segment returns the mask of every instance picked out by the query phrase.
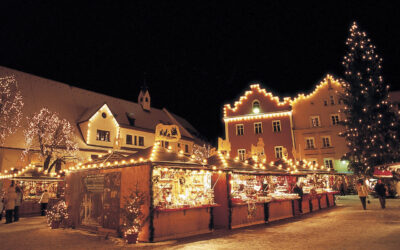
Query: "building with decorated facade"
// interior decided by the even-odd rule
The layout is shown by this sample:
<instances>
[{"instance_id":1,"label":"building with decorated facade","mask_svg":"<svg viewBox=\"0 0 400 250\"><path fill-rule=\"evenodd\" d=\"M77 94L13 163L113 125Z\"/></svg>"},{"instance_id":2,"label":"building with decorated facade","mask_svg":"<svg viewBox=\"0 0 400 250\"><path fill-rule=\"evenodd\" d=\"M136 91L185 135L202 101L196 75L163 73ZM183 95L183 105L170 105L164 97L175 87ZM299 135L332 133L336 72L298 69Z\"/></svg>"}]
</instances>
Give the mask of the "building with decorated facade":
<instances>
[{"instance_id":1,"label":"building with decorated facade","mask_svg":"<svg viewBox=\"0 0 400 250\"><path fill-rule=\"evenodd\" d=\"M286 155L290 158L293 158L293 146L294 148L293 133L292 108L290 103L290 99L287 98L282 101L277 97L268 92L264 89L260 88L259 84L254 84L250 86L250 90L245 92L235 103L233 107L229 104L224 106L225 140L229 142L231 148L230 152L231 156L243 160L249 158L256 153L254 149L258 146L264 144L264 151L259 154L267 161L274 161L279 159Z\"/></svg>"},{"instance_id":2,"label":"building with decorated facade","mask_svg":"<svg viewBox=\"0 0 400 250\"><path fill-rule=\"evenodd\" d=\"M301 94L294 98L287 98L281 99L266 90L261 88L259 84L252 84L249 90L236 101L233 107L229 104L224 106L225 140L219 144L230 145L224 148L233 156L241 160L252 157L256 153L254 149L262 145L266 161L274 161L284 156L297 160L305 160L317 163L340 172L348 172L347 167L348 163L340 160L347 149L345 139L337 135L343 128L339 123L343 118L339 111L344 107L340 98L341 89L340 80L330 75L326 75L320 82L312 93L307 95Z\"/></svg>"},{"instance_id":3,"label":"building with decorated facade","mask_svg":"<svg viewBox=\"0 0 400 250\"><path fill-rule=\"evenodd\" d=\"M295 145L295 159L303 159L323 165L342 173L348 172L347 167L348 163L341 160L342 156L347 152L347 148L345 138L338 135L344 129L340 122L344 118L340 111L344 106L341 99L342 90L340 80L330 75L326 75L319 83L316 87L313 92L307 95L301 94L292 100L291 105L293 109L293 129Z\"/></svg>"},{"instance_id":4,"label":"building with decorated facade","mask_svg":"<svg viewBox=\"0 0 400 250\"><path fill-rule=\"evenodd\" d=\"M14 76L22 95L24 104L22 112L23 118L21 127L14 134L10 135L0 147L0 169L2 173L13 168L20 169L28 164L41 165L42 163L38 156L38 150L33 148L26 157L21 157L21 153L25 150L25 141L24 130L27 126L26 117L31 116L45 106L51 111L57 113L61 119L65 119L73 126L75 137L79 152L77 159L72 160L85 162L89 159L101 157L111 151L125 155L129 155L154 145L157 125L172 126L174 131L179 133L179 138L174 141L169 140L161 142L163 146L177 152L191 155L195 144L204 145L198 132L188 121L164 108L159 109L151 106L151 99L149 90L145 85L141 88L138 97L133 97L137 102L125 100L90 91L4 67L0 67L0 77Z\"/></svg>"}]
</instances>

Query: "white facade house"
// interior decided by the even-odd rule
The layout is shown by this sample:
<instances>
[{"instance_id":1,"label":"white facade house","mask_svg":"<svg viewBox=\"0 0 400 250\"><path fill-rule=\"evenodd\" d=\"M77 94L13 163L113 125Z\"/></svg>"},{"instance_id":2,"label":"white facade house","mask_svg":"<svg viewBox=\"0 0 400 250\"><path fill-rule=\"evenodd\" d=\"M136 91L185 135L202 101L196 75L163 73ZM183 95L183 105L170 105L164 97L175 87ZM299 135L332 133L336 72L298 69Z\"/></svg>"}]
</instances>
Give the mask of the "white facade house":
<instances>
[{"instance_id":1,"label":"white facade house","mask_svg":"<svg viewBox=\"0 0 400 250\"><path fill-rule=\"evenodd\" d=\"M174 151L182 151L186 154L192 153L194 143L202 144L203 142L199 139L197 130L183 118L170 112L166 108L159 109L150 106L150 94L148 88L141 88L137 103L86 90L69 85L0 66L0 77L14 75L16 79L23 98L24 105L22 126L13 134L6 139L4 144L0 146L0 171L26 166L32 161L34 152L27 158L21 158L21 154L25 147L25 139L22 131L28 122L25 118L38 112L43 107L47 107L50 111L57 112L60 117L68 120L75 128L75 141L79 144L79 161L85 161L89 158L95 158L113 150L126 155L134 153L141 149L153 146L155 139L155 129L157 124L177 125L182 138L177 142L165 143L165 146L171 147Z\"/></svg>"}]
</instances>

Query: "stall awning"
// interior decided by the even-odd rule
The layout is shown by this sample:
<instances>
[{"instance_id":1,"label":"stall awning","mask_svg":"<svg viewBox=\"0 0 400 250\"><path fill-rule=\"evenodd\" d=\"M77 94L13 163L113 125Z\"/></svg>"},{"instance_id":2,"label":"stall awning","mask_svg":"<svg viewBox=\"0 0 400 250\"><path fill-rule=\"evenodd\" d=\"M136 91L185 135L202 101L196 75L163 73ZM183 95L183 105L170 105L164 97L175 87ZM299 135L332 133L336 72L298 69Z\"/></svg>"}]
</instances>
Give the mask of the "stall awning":
<instances>
[{"instance_id":1,"label":"stall awning","mask_svg":"<svg viewBox=\"0 0 400 250\"><path fill-rule=\"evenodd\" d=\"M374 176L380 178L392 178L393 176L391 171L386 170L382 170L375 168L373 175Z\"/></svg>"}]
</instances>

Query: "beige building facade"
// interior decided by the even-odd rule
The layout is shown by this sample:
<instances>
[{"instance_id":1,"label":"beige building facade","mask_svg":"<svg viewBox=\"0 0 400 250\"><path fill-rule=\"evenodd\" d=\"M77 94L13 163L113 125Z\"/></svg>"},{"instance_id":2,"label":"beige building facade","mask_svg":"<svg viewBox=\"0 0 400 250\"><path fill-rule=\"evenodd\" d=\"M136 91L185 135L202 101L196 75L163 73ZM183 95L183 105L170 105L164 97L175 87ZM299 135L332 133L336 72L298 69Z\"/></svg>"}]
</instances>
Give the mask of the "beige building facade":
<instances>
[{"instance_id":1,"label":"beige building facade","mask_svg":"<svg viewBox=\"0 0 400 250\"><path fill-rule=\"evenodd\" d=\"M342 156L347 152L347 148L345 138L338 135L344 128L339 123L344 118L340 111L344 106L340 97L342 90L340 80L336 79L330 75L326 75L316 87L314 91L307 95L300 95L292 100L293 125L295 150L295 158L299 160L303 159L317 163L334 169L339 172L348 172L347 166L347 162L341 160Z\"/></svg>"}]
</instances>

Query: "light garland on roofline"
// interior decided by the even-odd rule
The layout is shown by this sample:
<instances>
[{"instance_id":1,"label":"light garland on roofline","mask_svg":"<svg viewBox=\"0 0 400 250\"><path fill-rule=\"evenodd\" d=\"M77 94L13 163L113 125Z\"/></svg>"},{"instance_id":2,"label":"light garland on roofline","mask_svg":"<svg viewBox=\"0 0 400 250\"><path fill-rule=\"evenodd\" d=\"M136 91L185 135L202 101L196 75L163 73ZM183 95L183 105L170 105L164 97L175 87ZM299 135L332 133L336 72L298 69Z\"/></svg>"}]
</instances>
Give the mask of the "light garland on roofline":
<instances>
[{"instance_id":1,"label":"light garland on roofline","mask_svg":"<svg viewBox=\"0 0 400 250\"><path fill-rule=\"evenodd\" d=\"M253 115L252 114L248 115L232 117L225 117L223 118L225 122L240 121L252 120L256 119L260 119L273 118L285 116L290 116L292 115L292 111L285 111L281 112L277 112L265 114L261 114Z\"/></svg>"},{"instance_id":2,"label":"light garland on roofline","mask_svg":"<svg viewBox=\"0 0 400 250\"><path fill-rule=\"evenodd\" d=\"M228 109L234 112L236 112L239 107L243 102L249 98L249 95L256 91L260 93L264 94L265 97L269 97L273 101L279 106L292 106L298 102L312 97L321 89L328 85L329 83L338 87L341 87L344 81L340 79L335 79L331 74L327 74L325 78L317 85L312 93L305 95L304 93L298 94L298 96L293 99L289 97L285 97L283 102L280 102L279 97L271 95L273 94L263 89L260 88L259 84L250 85L251 91L246 91L244 95L239 98L239 100L234 103L233 109L230 104L224 104L224 121L227 116L227 111ZM254 116L249 115L250 118ZM268 116L264 117L268 119ZM269 115L269 113L264 115ZM243 117L248 117L247 115ZM228 118L231 119L233 118Z\"/></svg>"},{"instance_id":3,"label":"light garland on roofline","mask_svg":"<svg viewBox=\"0 0 400 250\"><path fill-rule=\"evenodd\" d=\"M24 167L20 170L13 168L12 168L9 170L4 170L4 174L0 173L0 179L8 179L12 178L19 177L23 176L28 170L35 170L39 173L41 173L48 176L49 177L57 178L61 178L61 176L64 171L62 170L57 173L51 172L53 173L48 173L48 171L43 169L43 167L37 167L34 165L30 164Z\"/></svg>"},{"instance_id":4,"label":"light garland on roofline","mask_svg":"<svg viewBox=\"0 0 400 250\"><path fill-rule=\"evenodd\" d=\"M120 128L120 127L117 121L113 115L107 104L104 104L89 120L88 124L87 137L87 144L90 144L90 137L91 135L90 130L91 124L97 117L100 113L105 111L111 118L112 116L112 120L114 124L117 129L116 136L116 138L119 138Z\"/></svg>"},{"instance_id":5,"label":"light garland on roofline","mask_svg":"<svg viewBox=\"0 0 400 250\"><path fill-rule=\"evenodd\" d=\"M228 116L227 115L227 109L229 109L234 112L236 112L238 108L243 102L243 101L247 100L250 94L254 93L254 91L258 91L256 92L261 93L266 97L271 98L269 99L273 101L279 106L291 105L290 104L290 99L289 97L285 97L283 102L280 102L279 97L274 96L272 93L268 92L264 89L260 88L259 84L252 84L251 86L250 84L251 91L246 91L244 95L239 98L239 101L234 102L234 107L232 108L230 104L225 104L224 107L224 117Z\"/></svg>"},{"instance_id":6,"label":"light garland on roofline","mask_svg":"<svg viewBox=\"0 0 400 250\"><path fill-rule=\"evenodd\" d=\"M311 98L317 94L319 90L320 90L330 83L330 84L335 85L338 87L342 87L343 81L342 79L336 79L332 76L328 74L327 74L325 78L316 86L313 92L307 95L306 95L302 93L300 94L290 102L292 106L296 104L298 102L307 99Z\"/></svg>"}]
</instances>

